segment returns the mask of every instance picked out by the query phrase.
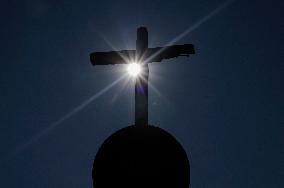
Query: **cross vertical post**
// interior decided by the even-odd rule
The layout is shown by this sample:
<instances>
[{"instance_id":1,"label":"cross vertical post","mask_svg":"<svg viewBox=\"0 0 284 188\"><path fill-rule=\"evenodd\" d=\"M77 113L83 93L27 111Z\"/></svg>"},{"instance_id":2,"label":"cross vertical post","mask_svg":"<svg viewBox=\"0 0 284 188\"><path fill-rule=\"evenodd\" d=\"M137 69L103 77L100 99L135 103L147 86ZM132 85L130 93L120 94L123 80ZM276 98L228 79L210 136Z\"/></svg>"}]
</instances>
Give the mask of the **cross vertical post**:
<instances>
[{"instance_id":1,"label":"cross vertical post","mask_svg":"<svg viewBox=\"0 0 284 188\"><path fill-rule=\"evenodd\" d=\"M136 61L141 64L141 75L136 77L135 90L135 125L138 126L147 126L148 124L148 88L149 70L148 63L144 62L144 57L148 49L148 32L146 27L141 27L137 29L136 51Z\"/></svg>"}]
</instances>

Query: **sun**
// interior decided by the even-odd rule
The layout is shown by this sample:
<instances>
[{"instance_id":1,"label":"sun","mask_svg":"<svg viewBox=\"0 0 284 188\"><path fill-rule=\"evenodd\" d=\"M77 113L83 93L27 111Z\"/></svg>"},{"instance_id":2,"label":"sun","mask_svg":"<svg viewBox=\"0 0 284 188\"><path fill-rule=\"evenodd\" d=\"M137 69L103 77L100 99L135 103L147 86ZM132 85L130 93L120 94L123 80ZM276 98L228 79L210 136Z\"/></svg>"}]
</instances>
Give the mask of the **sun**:
<instances>
[{"instance_id":1,"label":"sun","mask_svg":"<svg viewBox=\"0 0 284 188\"><path fill-rule=\"evenodd\" d=\"M132 77L136 77L140 75L139 74L141 73L141 65L139 63L133 62L134 63L130 63L127 68L127 70L130 76L131 75Z\"/></svg>"}]
</instances>

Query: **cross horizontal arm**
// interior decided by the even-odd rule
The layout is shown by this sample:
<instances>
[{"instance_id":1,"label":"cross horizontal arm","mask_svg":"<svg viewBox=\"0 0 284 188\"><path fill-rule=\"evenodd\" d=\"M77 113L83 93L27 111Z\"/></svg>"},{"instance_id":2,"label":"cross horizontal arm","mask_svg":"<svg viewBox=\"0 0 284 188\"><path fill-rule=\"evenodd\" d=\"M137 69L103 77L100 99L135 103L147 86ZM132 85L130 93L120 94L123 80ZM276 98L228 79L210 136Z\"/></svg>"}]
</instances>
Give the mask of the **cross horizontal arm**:
<instances>
[{"instance_id":1,"label":"cross horizontal arm","mask_svg":"<svg viewBox=\"0 0 284 188\"><path fill-rule=\"evenodd\" d=\"M156 62L160 62L164 59L177 58L175 57L182 56L188 56L191 54L195 54L194 46L191 44L186 44L182 45L176 45L161 47L152 48L148 48L142 55L143 59L148 61L146 63ZM95 52L90 54L90 59L93 65L106 65L123 64L130 63L126 61L133 60L134 60L136 55L136 50L121 50L121 51L99 52Z\"/></svg>"},{"instance_id":2,"label":"cross horizontal arm","mask_svg":"<svg viewBox=\"0 0 284 188\"><path fill-rule=\"evenodd\" d=\"M146 58L148 59L147 62L160 62L164 59L176 58L179 56L188 56L191 54L195 54L194 46L191 44L184 44L182 45L177 45L167 46L163 47L149 48L147 52L148 53Z\"/></svg>"},{"instance_id":3,"label":"cross horizontal arm","mask_svg":"<svg viewBox=\"0 0 284 188\"><path fill-rule=\"evenodd\" d=\"M128 63L125 61L135 57L136 50L122 50L120 51L100 52L95 52L90 54L90 60L93 65L109 65L120 64L124 64Z\"/></svg>"}]
</instances>

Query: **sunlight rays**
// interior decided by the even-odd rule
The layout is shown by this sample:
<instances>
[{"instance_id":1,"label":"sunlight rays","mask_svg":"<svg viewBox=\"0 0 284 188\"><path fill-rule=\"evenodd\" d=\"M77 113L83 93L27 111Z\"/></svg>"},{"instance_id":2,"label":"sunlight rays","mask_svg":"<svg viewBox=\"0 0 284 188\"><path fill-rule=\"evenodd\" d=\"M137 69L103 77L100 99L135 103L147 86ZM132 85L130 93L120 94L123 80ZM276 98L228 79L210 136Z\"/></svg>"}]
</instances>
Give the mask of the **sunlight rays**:
<instances>
[{"instance_id":1,"label":"sunlight rays","mask_svg":"<svg viewBox=\"0 0 284 188\"><path fill-rule=\"evenodd\" d=\"M197 22L190 26L183 32L168 42L167 42L165 46L169 46L174 44L178 41L180 40L191 32L195 30L201 25L206 22L221 11L227 7L235 1L237 0L228 0L226 1L220 5L215 9L205 16L197 21ZM154 54L145 60L145 62L151 62L152 59L156 56L162 52L167 48L165 47L158 51Z\"/></svg>"},{"instance_id":2,"label":"sunlight rays","mask_svg":"<svg viewBox=\"0 0 284 188\"><path fill-rule=\"evenodd\" d=\"M61 125L67 120L73 116L78 113L82 110L87 106L97 99L112 88L120 82L127 76L125 74L118 79L113 82L88 99L83 102L68 113L63 116L56 121L52 123L35 135L31 138L25 143L17 148L16 149L13 156L24 150L34 143L38 141L40 138L44 136L57 127Z\"/></svg>"}]
</instances>

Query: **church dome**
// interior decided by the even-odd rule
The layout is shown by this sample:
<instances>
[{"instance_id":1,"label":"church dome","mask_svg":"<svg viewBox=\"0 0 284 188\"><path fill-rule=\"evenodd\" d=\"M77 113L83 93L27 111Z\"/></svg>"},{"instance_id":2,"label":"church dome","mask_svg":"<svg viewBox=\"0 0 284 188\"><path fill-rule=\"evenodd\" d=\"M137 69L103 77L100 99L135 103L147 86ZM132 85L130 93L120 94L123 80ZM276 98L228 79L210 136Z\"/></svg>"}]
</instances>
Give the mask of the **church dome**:
<instances>
[{"instance_id":1,"label":"church dome","mask_svg":"<svg viewBox=\"0 0 284 188\"><path fill-rule=\"evenodd\" d=\"M114 188L112 187L131 188L188 188L190 181L190 173L189 162L185 151L176 139L166 131L160 128L152 126L129 126L118 131L106 139L98 151L93 164L93 184L95 188Z\"/></svg>"}]
</instances>

